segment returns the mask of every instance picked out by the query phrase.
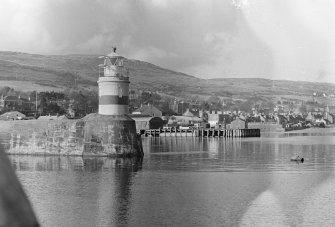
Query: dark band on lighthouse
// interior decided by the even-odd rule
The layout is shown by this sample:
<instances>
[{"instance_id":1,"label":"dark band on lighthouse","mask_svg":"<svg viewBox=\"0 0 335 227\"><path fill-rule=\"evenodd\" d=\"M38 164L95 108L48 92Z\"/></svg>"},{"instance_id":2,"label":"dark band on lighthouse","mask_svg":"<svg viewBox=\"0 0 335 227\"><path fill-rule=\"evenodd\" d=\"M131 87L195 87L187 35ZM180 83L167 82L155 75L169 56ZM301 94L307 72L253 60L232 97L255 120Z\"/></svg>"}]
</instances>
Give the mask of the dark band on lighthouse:
<instances>
[{"instance_id":1,"label":"dark band on lighthouse","mask_svg":"<svg viewBox=\"0 0 335 227\"><path fill-rule=\"evenodd\" d=\"M128 96L124 96L120 97L117 95L105 95L100 97L99 98L99 105L111 105L109 104L116 105L127 105L129 104L129 100Z\"/></svg>"}]
</instances>

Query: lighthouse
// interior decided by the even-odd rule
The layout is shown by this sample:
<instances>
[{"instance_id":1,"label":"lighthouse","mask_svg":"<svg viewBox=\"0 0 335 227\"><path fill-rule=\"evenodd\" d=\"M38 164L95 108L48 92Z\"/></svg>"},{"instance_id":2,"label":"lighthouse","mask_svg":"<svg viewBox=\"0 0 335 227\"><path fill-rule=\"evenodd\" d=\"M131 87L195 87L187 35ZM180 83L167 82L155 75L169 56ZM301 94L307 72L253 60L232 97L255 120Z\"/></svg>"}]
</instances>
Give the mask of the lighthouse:
<instances>
[{"instance_id":1,"label":"lighthouse","mask_svg":"<svg viewBox=\"0 0 335 227\"><path fill-rule=\"evenodd\" d=\"M99 65L99 78L98 82L99 88L99 114L104 115L123 115L128 114L129 88L129 75L128 70L126 70L123 64L124 57L121 56L116 53L116 49L117 48L113 47L113 51L106 56L102 56L99 58L104 58L104 63Z\"/></svg>"},{"instance_id":2,"label":"lighthouse","mask_svg":"<svg viewBox=\"0 0 335 227\"><path fill-rule=\"evenodd\" d=\"M130 83L128 70L123 65L125 58L116 53L116 49L114 46L111 54L99 57L105 61L99 65L99 77L98 81L99 93L99 109L98 113L93 113L82 118L83 122L84 135L83 144L83 156L100 156L123 157L137 157L141 159L144 156L140 134L137 134L135 121L128 114L129 90L129 85Z\"/></svg>"},{"instance_id":3,"label":"lighthouse","mask_svg":"<svg viewBox=\"0 0 335 227\"><path fill-rule=\"evenodd\" d=\"M128 114L128 94L130 81L128 71L123 64L124 58L120 56L116 53L116 48L113 48L112 53L105 56L100 56L103 60L103 64L99 65L99 77L98 81L99 89L99 112L89 114L80 119L70 120L49 121L33 122L27 121L19 126L21 130L17 130L17 126L15 122L10 124L6 131L9 135L8 153L16 154L25 153L23 154L64 155L98 156L124 158L131 157L132 162L133 160L141 162L144 154L141 139L141 135L137 133L135 121Z\"/></svg>"}]
</instances>

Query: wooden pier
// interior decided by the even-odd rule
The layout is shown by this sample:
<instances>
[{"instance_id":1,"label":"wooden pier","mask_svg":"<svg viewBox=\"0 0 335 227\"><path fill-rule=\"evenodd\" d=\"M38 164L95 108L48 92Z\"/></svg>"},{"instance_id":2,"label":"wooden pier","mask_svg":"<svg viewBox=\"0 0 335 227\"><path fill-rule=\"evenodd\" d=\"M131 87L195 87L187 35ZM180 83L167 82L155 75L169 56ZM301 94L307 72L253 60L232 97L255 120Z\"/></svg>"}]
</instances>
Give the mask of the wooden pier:
<instances>
[{"instance_id":1,"label":"wooden pier","mask_svg":"<svg viewBox=\"0 0 335 227\"><path fill-rule=\"evenodd\" d=\"M229 129L231 130L223 129L152 129L148 130L141 130L141 135L148 136L156 137L163 136L171 136L196 137L222 137L226 138L235 137L260 137L260 129Z\"/></svg>"}]
</instances>

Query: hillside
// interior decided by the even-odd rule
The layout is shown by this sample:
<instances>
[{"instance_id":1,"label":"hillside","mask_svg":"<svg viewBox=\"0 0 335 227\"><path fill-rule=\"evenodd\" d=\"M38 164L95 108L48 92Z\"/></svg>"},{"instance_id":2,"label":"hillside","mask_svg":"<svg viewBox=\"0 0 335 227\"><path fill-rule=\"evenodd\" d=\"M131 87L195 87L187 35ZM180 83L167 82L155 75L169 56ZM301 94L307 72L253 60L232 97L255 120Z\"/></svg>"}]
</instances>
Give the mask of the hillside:
<instances>
[{"instance_id":1,"label":"hillside","mask_svg":"<svg viewBox=\"0 0 335 227\"><path fill-rule=\"evenodd\" d=\"M182 73L162 68L146 62L129 59L125 61L125 66L129 69L131 82L131 88L135 90L143 90L158 91L170 95L185 97L195 96L208 97L212 95L224 97L237 98L244 98L252 96L269 97L282 97L302 99L303 100L311 96L313 92L325 92L329 94L335 94L335 84L288 81L283 80L277 81L256 78L250 79L243 78L239 79L225 78L204 80ZM7 86L12 87L16 90L28 91L37 90L52 90L59 91L69 88L77 87L81 89L97 89L98 69L97 65L101 63L101 59L97 56L87 55L42 55L12 52L0 52L0 86Z\"/></svg>"},{"instance_id":2,"label":"hillside","mask_svg":"<svg viewBox=\"0 0 335 227\"><path fill-rule=\"evenodd\" d=\"M75 86L82 88L97 88L98 66L101 62L98 56L82 55L40 55L11 52L0 52L0 75L1 85L8 86L6 83L13 85L19 90L34 90L34 85L38 86L40 90L60 90ZM203 80L184 74L161 68L152 64L135 60L125 60L125 66L130 70L131 82L131 86L138 89L145 89L156 90L169 89L172 87L182 89L191 85L197 86L203 83Z\"/></svg>"}]
</instances>

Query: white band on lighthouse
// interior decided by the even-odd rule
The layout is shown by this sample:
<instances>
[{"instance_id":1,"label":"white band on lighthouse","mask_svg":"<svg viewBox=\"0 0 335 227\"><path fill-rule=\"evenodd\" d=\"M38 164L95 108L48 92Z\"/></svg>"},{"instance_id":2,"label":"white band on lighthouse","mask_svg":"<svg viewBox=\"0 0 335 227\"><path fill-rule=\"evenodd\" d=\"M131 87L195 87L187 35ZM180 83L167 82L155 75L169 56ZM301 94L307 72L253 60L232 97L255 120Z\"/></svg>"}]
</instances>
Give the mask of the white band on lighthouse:
<instances>
[{"instance_id":1,"label":"white band on lighthouse","mask_svg":"<svg viewBox=\"0 0 335 227\"><path fill-rule=\"evenodd\" d=\"M114 52L106 56L103 56L105 60L103 65L99 65L103 70L103 75L99 77L98 83L99 85L99 114L106 115L119 115L128 114L129 87L129 78L126 71L124 70L123 63L124 58L116 54L115 51L116 49L114 47Z\"/></svg>"}]
</instances>

